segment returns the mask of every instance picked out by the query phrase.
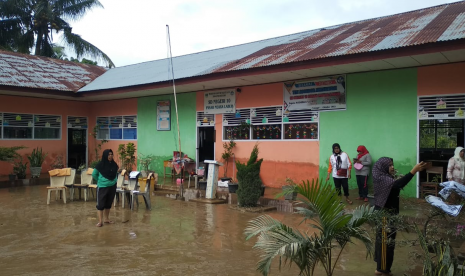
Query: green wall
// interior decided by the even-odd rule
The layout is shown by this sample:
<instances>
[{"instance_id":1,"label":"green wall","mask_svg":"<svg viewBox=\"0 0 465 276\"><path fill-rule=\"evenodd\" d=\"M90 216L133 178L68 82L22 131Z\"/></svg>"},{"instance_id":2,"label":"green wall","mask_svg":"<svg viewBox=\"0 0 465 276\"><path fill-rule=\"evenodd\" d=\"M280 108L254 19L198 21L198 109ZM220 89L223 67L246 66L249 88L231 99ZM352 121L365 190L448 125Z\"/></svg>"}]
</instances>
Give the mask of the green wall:
<instances>
[{"instance_id":1,"label":"green wall","mask_svg":"<svg viewBox=\"0 0 465 276\"><path fill-rule=\"evenodd\" d=\"M151 164L150 169L155 171L161 176L163 173L163 161L172 158L172 151L179 150L178 141L177 128L175 107L173 95L158 96L138 98L138 152L146 155L151 154L157 157L155 161ZM181 147L182 151L194 160L196 157L196 93L184 93L177 95L179 119L181 139ZM157 101L162 100L171 100L171 131L157 131Z\"/></svg>"},{"instance_id":2,"label":"green wall","mask_svg":"<svg viewBox=\"0 0 465 276\"><path fill-rule=\"evenodd\" d=\"M353 74L347 75L347 110L343 111L325 112L320 112L320 177L326 178L329 158L332 153L332 144L337 142L341 145L341 149L347 153L352 160L357 154L356 150L359 145L365 145L373 158L373 163L381 157L386 156L394 159L394 166L402 173L406 173L416 164L417 140L417 124L416 120L417 100L417 69L403 69L386 71ZM403 194L409 196L416 196L416 177L404 189ZM356 188L355 170L352 170L353 177L349 182L351 189ZM359 193L352 193L351 197L356 197ZM370 180L370 191L372 191L372 181Z\"/></svg>"}]
</instances>

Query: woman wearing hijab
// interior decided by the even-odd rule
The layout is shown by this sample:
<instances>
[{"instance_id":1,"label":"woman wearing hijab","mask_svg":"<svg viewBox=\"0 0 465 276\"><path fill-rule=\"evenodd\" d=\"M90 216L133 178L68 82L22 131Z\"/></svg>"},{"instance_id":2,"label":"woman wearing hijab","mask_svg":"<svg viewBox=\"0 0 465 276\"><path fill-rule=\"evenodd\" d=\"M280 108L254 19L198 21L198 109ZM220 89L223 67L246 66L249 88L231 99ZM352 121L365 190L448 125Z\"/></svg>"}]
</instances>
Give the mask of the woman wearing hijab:
<instances>
[{"instance_id":1,"label":"woman wearing hijab","mask_svg":"<svg viewBox=\"0 0 465 276\"><path fill-rule=\"evenodd\" d=\"M357 183L359 190L359 195L358 200L363 200L368 203L368 197L367 199L368 193L367 180L370 172L370 168L372 163L372 158L365 146L361 145L357 149L358 155L354 165L356 173L356 177Z\"/></svg>"},{"instance_id":2,"label":"woman wearing hijab","mask_svg":"<svg viewBox=\"0 0 465 276\"><path fill-rule=\"evenodd\" d=\"M352 178L351 177L351 168L352 164L350 159L346 152L341 151L340 144L336 143L332 145L333 153L329 159L329 166L326 181L328 181L330 177L330 173L332 172L332 174L335 186L338 191L339 197L341 194L341 186L343 188L347 203L352 204L352 202L349 198L348 179Z\"/></svg>"},{"instance_id":3,"label":"woman wearing hijab","mask_svg":"<svg viewBox=\"0 0 465 276\"><path fill-rule=\"evenodd\" d=\"M455 150L454 156L449 160L448 164L447 173L447 177L449 181L454 181L459 183L464 184L464 180L465 176L464 177L465 169L464 148L462 147L457 147Z\"/></svg>"},{"instance_id":4,"label":"woman wearing hijab","mask_svg":"<svg viewBox=\"0 0 465 276\"><path fill-rule=\"evenodd\" d=\"M384 210L396 216L399 212L399 198L400 190L404 188L407 185L417 172L421 171L426 168L427 164L423 162L416 164L409 173L397 180L394 177L394 170L393 159L388 157L382 157L374 164L372 172L373 174L375 209L376 210ZM375 262L377 262L377 268L374 274L386 276L391 275L391 269L394 257L396 230L394 227L387 227L388 223L386 217L384 217L382 227L378 228L376 235L375 252Z\"/></svg>"},{"instance_id":5,"label":"woman wearing hijab","mask_svg":"<svg viewBox=\"0 0 465 276\"><path fill-rule=\"evenodd\" d=\"M117 174L119 169L117 164L113 159L113 153L111 149L108 149L103 152L101 161L97 165L94 170L92 174L93 179L97 180L97 203L96 207L98 211L98 217L99 221L96 227L102 227L104 222L110 224L115 223L109 219L109 215L112 203L115 197L116 191Z\"/></svg>"}]
</instances>

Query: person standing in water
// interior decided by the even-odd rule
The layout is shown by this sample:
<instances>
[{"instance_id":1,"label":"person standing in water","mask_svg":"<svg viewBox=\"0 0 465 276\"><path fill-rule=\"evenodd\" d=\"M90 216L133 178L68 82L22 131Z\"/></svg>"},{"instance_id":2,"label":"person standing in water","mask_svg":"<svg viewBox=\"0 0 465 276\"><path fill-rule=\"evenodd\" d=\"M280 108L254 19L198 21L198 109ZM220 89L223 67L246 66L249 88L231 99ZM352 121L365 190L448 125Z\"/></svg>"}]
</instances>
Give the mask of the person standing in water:
<instances>
[{"instance_id":1,"label":"person standing in water","mask_svg":"<svg viewBox=\"0 0 465 276\"><path fill-rule=\"evenodd\" d=\"M352 204L352 202L349 198L349 194L348 181L351 177L351 169L352 165L351 161L349 157L346 153L342 151L339 144L336 143L332 145L333 153L329 159L329 166L326 181L328 181L332 172L332 174L335 186L338 192L339 196L341 195L341 186L342 186L346 200L348 204Z\"/></svg>"},{"instance_id":2,"label":"person standing in water","mask_svg":"<svg viewBox=\"0 0 465 276\"><path fill-rule=\"evenodd\" d=\"M107 149L103 152L101 161L97 165L94 170L92 174L93 179L97 180L97 203L96 207L98 211L98 221L97 227L102 227L104 223L114 224L114 222L109 219L109 215L112 204L115 197L116 191L116 186L118 170L119 168L113 158L113 152L111 149Z\"/></svg>"}]
</instances>

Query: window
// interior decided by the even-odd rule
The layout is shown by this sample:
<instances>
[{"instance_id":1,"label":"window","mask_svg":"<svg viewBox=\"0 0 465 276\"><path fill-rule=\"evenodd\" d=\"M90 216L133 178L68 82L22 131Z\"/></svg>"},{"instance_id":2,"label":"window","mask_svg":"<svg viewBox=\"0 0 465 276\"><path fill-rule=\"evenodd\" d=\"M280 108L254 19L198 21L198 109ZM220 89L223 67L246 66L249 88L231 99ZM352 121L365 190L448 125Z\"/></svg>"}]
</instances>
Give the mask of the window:
<instances>
[{"instance_id":1,"label":"window","mask_svg":"<svg viewBox=\"0 0 465 276\"><path fill-rule=\"evenodd\" d=\"M251 109L252 137L253 140L281 140L282 120L282 107L265 107L263 108L259 108Z\"/></svg>"},{"instance_id":2,"label":"window","mask_svg":"<svg viewBox=\"0 0 465 276\"><path fill-rule=\"evenodd\" d=\"M40 115L26 114L8 113L0 114L0 121L2 126L1 137L4 139L44 139L61 139L61 116L55 115Z\"/></svg>"},{"instance_id":3,"label":"window","mask_svg":"<svg viewBox=\"0 0 465 276\"><path fill-rule=\"evenodd\" d=\"M318 113L314 111L310 110L295 110L297 111L292 111L286 114L284 114L283 119L284 134L283 138L287 140L298 140L302 139L307 140L319 140L319 132Z\"/></svg>"},{"instance_id":4,"label":"window","mask_svg":"<svg viewBox=\"0 0 465 276\"><path fill-rule=\"evenodd\" d=\"M250 109L236 109L236 114L223 114L223 140L250 140L250 123L247 122L250 120Z\"/></svg>"},{"instance_id":5,"label":"window","mask_svg":"<svg viewBox=\"0 0 465 276\"><path fill-rule=\"evenodd\" d=\"M101 117L97 117L97 124L99 127L98 134L97 138L103 140L137 140L137 116L132 115L130 116L121 116Z\"/></svg>"},{"instance_id":6,"label":"window","mask_svg":"<svg viewBox=\"0 0 465 276\"><path fill-rule=\"evenodd\" d=\"M439 119L435 120L420 120L420 149L426 149L435 151L441 149L455 149L460 139L463 139L464 127L464 120L456 119L452 120Z\"/></svg>"},{"instance_id":7,"label":"window","mask_svg":"<svg viewBox=\"0 0 465 276\"><path fill-rule=\"evenodd\" d=\"M272 106L266 107L246 109L237 109L235 114L223 114L223 140L314 140L319 140L319 131L318 112L307 110L288 111L283 115L283 106Z\"/></svg>"}]
</instances>

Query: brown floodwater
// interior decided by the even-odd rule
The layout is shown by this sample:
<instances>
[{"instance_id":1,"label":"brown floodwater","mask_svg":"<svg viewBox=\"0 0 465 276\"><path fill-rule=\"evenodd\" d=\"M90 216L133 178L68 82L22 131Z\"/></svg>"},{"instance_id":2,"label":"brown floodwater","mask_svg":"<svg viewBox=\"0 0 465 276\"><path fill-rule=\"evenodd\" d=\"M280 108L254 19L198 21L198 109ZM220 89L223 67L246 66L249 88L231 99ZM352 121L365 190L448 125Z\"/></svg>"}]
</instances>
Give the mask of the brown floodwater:
<instances>
[{"instance_id":1,"label":"brown floodwater","mask_svg":"<svg viewBox=\"0 0 465 276\"><path fill-rule=\"evenodd\" d=\"M260 257L260 253L253 250L254 240L246 241L243 232L247 222L261 214L231 210L227 204L219 205L211 205L175 200L159 196L152 196L152 211L146 210L143 203L134 212L120 206L112 208L110 217L117 223L97 228L95 201L75 201L65 204L61 201L56 201L53 193L50 206L46 204L46 185L0 188L0 261L1 275L144 275L261 275L256 270L256 264ZM366 259L366 251L358 243L348 246L343 254L335 275L373 275L375 264L371 258ZM420 275L414 272L409 273L414 267L413 261L409 261L409 253L413 249L408 247L397 247L393 270L394 275ZM291 226L298 226L301 220L299 215L270 211L269 215ZM274 261L271 275L299 275L295 266L285 267L279 273L277 262ZM308 227L301 225L298 228L311 231ZM404 236L400 233L398 239Z\"/></svg>"}]
</instances>

